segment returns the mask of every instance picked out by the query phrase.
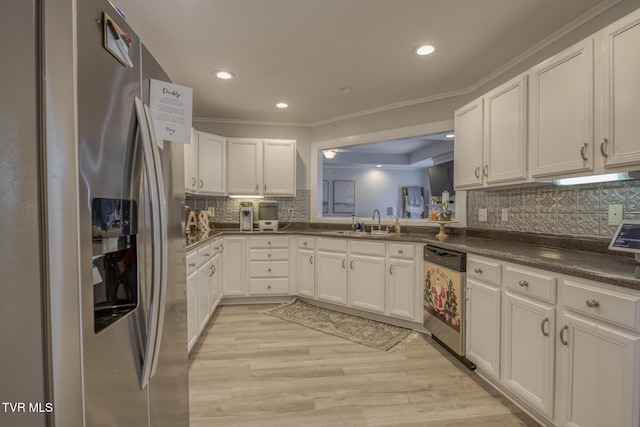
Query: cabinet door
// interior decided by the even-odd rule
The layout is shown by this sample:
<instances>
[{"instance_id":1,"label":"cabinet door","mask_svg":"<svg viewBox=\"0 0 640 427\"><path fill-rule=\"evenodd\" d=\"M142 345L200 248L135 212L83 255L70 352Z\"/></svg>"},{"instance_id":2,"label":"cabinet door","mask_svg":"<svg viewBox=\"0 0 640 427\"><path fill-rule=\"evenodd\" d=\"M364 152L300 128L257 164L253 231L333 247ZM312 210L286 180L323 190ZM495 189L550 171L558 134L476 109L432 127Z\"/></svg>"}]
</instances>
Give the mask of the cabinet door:
<instances>
[{"instance_id":1,"label":"cabinet door","mask_svg":"<svg viewBox=\"0 0 640 427\"><path fill-rule=\"evenodd\" d=\"M199 154L198 159L198 169L199 173L198 192L201 193L221 195L225 194L226 190L225 186L226 178L226 159L225 155L226 151L226 143L225 138L215 135L199 132L198 143Z\"/></svg>"},{"instance_id":2,"label":"cabinet door","mask_svg":"<svg viewBox=\"0 0 640 427\"><path fill-rule=\"evenodd\" d=\"M593 171L593 41L589 38L542 63L531 70L530 142L531 146L530 154L533 177L564 176L576 172Z\"/></svg>"},{"instance_id":3,"label":"cabinet door","mask_svg":"<svg viewBox=\"0 0 640 427\"><path fill-rule=\"evenodd\" d=\"M565 312L563 326L560 330L561 349L564 354L562 369L566 371L563 376L566 382L567 406L564 412L566 419L563 425L585 427L616 426L640 426L640 386L638 379L640 372L640 337L606 326L599 322L590 320Z\"/></svg>"},{"instance_id":4,"label":"cabinet door","mask_svg":"<svg viewBox=\"0 0 640 427\"><path fill-rule=\"evenodd\" d=\"M264 180L263 189L265 195L296 196L296 142L289 140L265 140L263 148L264 150Z\"/></svg>"},{"instance_id":5,"label":"cabinet door","mask_svg":"<svg viewBox=\"0 0 640 427\"><path fill-rule=\"evenodd\" d=\"M225 265L223 271L223 296L243 296L247 294L246 275L246 271L248 267L245 254L245 237L224 237L222 254Z\"/></svg>"},{"instance_id":6,"label":"cabinet door","mask_svg":"<svg viewBox=\"0 0 640 427\"><path fill-rule=\"evenodd\" d=\"M356 254L350 254L348 275L349 291L349 305L353 307L360 308L371 312L384 313L385 309L386 269L385 257Z\"/></svg>"},{"instance_id":7,"label":"cabinet door","mask_svg":"<svg viewBox=\"0 0 640 427\"><path fill-rule=\"evenodd\" d=\"M185 191L193 193L197 191L198 177L197 159L198 147L198 136L196 131L192 127L191 134L191 144L184 144L184 160L185 182Z\"/></svg>"},{"instance_id":8,"label":"cabinet door","mask_svg":"<svg viewBox=\"0 0 640 427\"><path fill-rule=\"evenodd\" d=\"M390 259L388 272L389 280L388 313L393 316L410 320L415 320L415 291L416 287L415 272L415 261L411 260L394 259Z\"/></svg>"},{"instance_id":9,"label":"cabinet door","mask_svg":"<svg viewBox=\"0 0 640 427\"><path fill-rule=\"evenodd\" d=\"M212 269L209 261L198 268L197 281L197 312L198 334L202 332L208 320L210 312L210 304L209 300L210 290L210 282L212 275Z\"/></svg>"},{"instance_id":10,"label":"cabinet door","mask_svg":"<svg viewBox=\"0 0 640 427\"><path fill-rule=\"evenodd\" d=\"M227 142L227 180L228 194L233 195L258 195L262 194L263 179L263 163L262 140L252 139L233 139L229 138Z\"/></svg>"},{"instance_id":11,"label":"cabinet door","mask_svg":"<svg viewBox=\"0 0 640 427\"><path fill-rule=\"evenodd\" d=\"M315 290L315 269L314 250L308 249L298 249L296 260L297 270L297 294L300 296L315 298L316 295Z\"/></svg>"},{"instance_id":12,"label":"cabinet door","mask_svg":"<svg viewBox=\"0 0 640 427\"><path fill-rule=\"evenodd\" d=\"M187 277L187 331L188 351L190 351L197 340L198 334L197 295L197 282L198 274L196 270L192 274Z\"/></svg>"},{"instance_id":13,"label":"cabinet door","mask_svg":"<svg viewBox=\"0 0 640 427\"><path fill-rule=\"evenodd\" d=\"M527 124L527 76L523 75L509 81L484 96L484 162L483 171L487 184L501 183L508 182L512 183L525 181L527 177L527 145L526 140Z\"/></svg>"},{"instance_id":14,"label":"cabinet door","mask_svg":"<svg viewBox=\"0 0 640 427\"><path fill-rule=\"evenodd\" d=\"M604 168L640 165L640 144L637 139L640 134L640 81L640 62L638 58L638 47L640 43L640 10L626 17L603 30L604 54L600 69L603 76L603 100L597 105L603 109L599 115L602 121L602 131L598 138L599 148L599 154L604 159Z\"/></svg>"},{"instance_id":15,"label":"cabinet door","mask_svg":"<svg viewBox=\"0 0 640 427\"><path fill-rule=\"evenodd\" d=\"M212 269L211 274L212 274L209 283L210 287L209 291L209 302L210 306L209 309L210 315L214 311L218 304L220 300L220 294L221 296L220 287L221 282L220 277L220 255L215 255L211 260L210 265Z\"/></svg>"},{"instance_id":16,"label":"cabinet door","mask_svg":"<svg viewBox=\"0 0 640 427\"><path fill-rule=\"evenodd\" d=\"M347 304L347 253L328 252L317 250L317 295L318 299L334 303L345 305Z\"/></svg>"},{"instance_id":17,"label":"cabinet door","mask_svg":"<svg viewBox=\"0 0 640 427\"><path fill-rule=\"evenodd\" d=\"M531 300L506 292L504 305L503 366L502 376L504 384L517 395L535 408L549 417L553 419L554 401L554 387L555 351L554 346L555 316L555 307Z\"/></svg>"},{"instance_id":18,"label":"cabinet door","mask_svg":"<svg viewBox=\"0 0 640 427\"><path fill-rule=\"evenodd\" d=\"M466 357L477 365L480 370L497 379L499 378L500 358L500 327L501 289L497 287L488 285L468 278L466 286Z\"/></svg>"},{"instance_id":19,"label":"cabinet door","mask_svg":"<svg viewBox=\"0 0 640 427\"><path fill-rule=\"evenodd\" d=\"M454 118L455 137L454 144L454 161L455 187L460 189L481 187L483 182L482 176L484 163L482 159L483 153L483 99L479 98L455 111Z\"/></svg>"}]
</instances>

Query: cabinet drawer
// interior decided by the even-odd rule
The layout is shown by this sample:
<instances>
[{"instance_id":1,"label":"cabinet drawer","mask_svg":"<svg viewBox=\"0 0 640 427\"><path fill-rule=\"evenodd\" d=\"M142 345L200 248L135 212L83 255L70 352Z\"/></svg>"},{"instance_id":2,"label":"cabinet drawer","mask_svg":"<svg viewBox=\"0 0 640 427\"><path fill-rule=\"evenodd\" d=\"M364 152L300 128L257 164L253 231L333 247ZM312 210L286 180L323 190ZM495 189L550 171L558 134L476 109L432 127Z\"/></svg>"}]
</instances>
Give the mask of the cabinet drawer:
<instances>
[{"instance_id":1,"label":"cabinet drawer","mask_svg":"<svg viewBox=\"0 0 640 427\"><path fill-rule=\"evenodd\" d=\"M262 262L258 261L259 262L250 262L250 277L289 277L289 261Z\"/></svg>"},{"instance_id":2,"label":"cabinet drawer","mask_svg":"<svg viewBox=\"0 0 640 427\"><path fill-rule=\"evenodd\" d=\"M498 286L501 284L501 264L488 260L476 258L471 256L467 258L467 276L479 279L486 283L492 284Z\"/></svg>"},{"instance_id":3,"label":"cabinet drawer","mask_svg":"<svg viewBox=\"0 0 640 427\"><path fill-rule=\"evenodd\" d=\"M362 241L357 241L351 240L350 245L350 253L353 253L367 255L372 255L385 256L386 250L385 243L378 242Z\"/></svg>"},{"instance_id":4,"label":"cabinet drawer","mask_svg":"<svg viewBox=\"0 0 640 427\"><path fill-rule=\"evenodd\" d=\"M557 279L553 276L551 276L540 271L526 269L510 266L506 266L504 274L504 282L507 288L532 297L551 303L556 303L556 285Z\"/></svg>"},{"instance_id":5,"label":"cabinet drawer","mask_svg":"<svg viewBox=\"0 0 640 427\"><path fill-rule=\"evenodd\" d=\"M203 265L208 262L213 257L214 253L214 249L212 245L208 245L198 249L198 258L197 263L198 261L198 267L202 266Z\"/></svg>"},{"instance_id":6,"label":"cabinet drawer","mask_svg":"<svg viewBox=\"0 0 640 427\"><path fill-rule=\"evenodd\" d=\"M262 294L289 294L289 278L277 278L273 279L267 278L261 278L259 279L250 279L249 287L249 291L251 295Z\"/></svg>"},{"instance_id":7,"label":"cabinet drawer","mask_svg":"<svg viewBox=\"0 0 640 427\"><path fill-rule=\"evenodd\" d=\"M249 248L289 248L289 237L266 236L264 237L251 237L249 241Z\"/></svg>"},{"instance_id":8,"label":"cabinet drawer","mask_svg":"<svg viewBox=\"0 0 640 427\"><path fill-rule=\"evenodd\" d=\"M640 332L640 295L636 296L598 288L581 283L569 280L564 280L562 290L564 294L565 304L566 307L581 313L616 324L630 328Z\"/></svg>"},{"instance_id":9,"label":"cabinet drawer","mask_svg":"<svg viewBox=\"0 0 640 427\"><path fill-rule=\"evenodd\" d=\"M393 244L389 244L389 256L393 258L404 258L413 259L415 255L415 249L414 245L408 244L395 244L391 243Z\"/></svg>"},{"instance_id":10,"label":"cabinet drawer","mask_svg":"<svg viewBox=\"0 0 640 427\"><path fill-rule=\"evenodd\" d=\"M300 237L299 239L298 237L298 247L304 249L311 249L315 248L315 239L311 238L304 237Z\"/></svg>"},{"instance_id":11,"label":"cabinet drawer","mask_svg":"<svg viewBox=\"0 0 640 427\"><path fill-rule=\"evenodd\" d=\"M198 264L197 259L198 261L198 252L196 251L192 251L187 254L186 259L186 270L187 276L193 272L197 270Z\"/></svg>"},{"instance_id":12,"label":"cabinet drawer","mask_svg":"<svg viewBox=\"0 0 640 427\"><path fill-rule=\"evenodd\" d=\"M289 260L289 249L251 249L249 255L250 261L261 261L282 260L286 261Z\"/></svg>"},{"instance_id":13,"label":"cabinet drawer","mask_svg":"<svg viewBox=\"0 0 640 427\"><path fill-rule=\"evenodd\" d=\"M346 253L348 240L346 239L327 239L321 238L317 240L317 248L320 250Z\"/></svg>"}]
</instances>

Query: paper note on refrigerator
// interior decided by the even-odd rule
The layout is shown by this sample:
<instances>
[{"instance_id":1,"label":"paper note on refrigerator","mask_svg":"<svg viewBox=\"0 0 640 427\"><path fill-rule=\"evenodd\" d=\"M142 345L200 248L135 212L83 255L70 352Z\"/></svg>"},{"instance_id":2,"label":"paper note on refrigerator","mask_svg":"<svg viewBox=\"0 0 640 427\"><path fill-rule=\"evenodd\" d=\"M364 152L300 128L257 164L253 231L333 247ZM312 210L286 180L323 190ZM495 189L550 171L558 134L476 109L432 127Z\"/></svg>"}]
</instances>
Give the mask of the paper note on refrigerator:
<instances>
[{"instance_id":1,"label":"paper note on refrigerator","mask_svg":"<svg viewBox=\"0 0 640 427\"><path fill-rule=\"evenodd\" d=\"M149 105L156 137L159 145L165 140L182 143L190 143L191 139L192 113L192 99L193 97L192 88L182 86L162 81L150 79L150 94Z\"/></svg>"}]
</instances>

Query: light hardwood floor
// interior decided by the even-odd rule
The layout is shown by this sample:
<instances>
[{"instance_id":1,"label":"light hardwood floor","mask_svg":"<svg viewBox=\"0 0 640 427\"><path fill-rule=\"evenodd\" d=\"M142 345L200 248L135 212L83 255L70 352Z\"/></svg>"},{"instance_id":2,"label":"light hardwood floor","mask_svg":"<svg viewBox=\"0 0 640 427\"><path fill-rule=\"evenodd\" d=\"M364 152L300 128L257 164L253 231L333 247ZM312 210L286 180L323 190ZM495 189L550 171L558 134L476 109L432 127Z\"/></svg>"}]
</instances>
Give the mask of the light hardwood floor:
<instances>
[{"instance_id":1,"label":"light hardwood floor","mask_svg":"<svg viewBox=\"0 0 640 427\"><path fill-rule=\"evenodd\" d=\"M263 314L271 305L222 306L217 310L206 334L192 353L189 377L190 385L190 425L194 427L217 426L537 426L537 424L456 360L436 346L430 338L421 335L409 343L400 351L391 353L371 348Z\"/></svg>"}]
</instances>

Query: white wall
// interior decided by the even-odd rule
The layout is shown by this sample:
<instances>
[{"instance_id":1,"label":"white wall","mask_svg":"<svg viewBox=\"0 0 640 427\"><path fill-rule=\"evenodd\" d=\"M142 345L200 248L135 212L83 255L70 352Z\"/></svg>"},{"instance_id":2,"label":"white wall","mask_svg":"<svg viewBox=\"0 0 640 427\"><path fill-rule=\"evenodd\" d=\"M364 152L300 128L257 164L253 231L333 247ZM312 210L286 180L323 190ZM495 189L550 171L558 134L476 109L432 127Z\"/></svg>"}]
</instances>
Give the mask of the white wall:
<instances>
[{"instance_id":1,"label":"white wall","mask_svg":"<svg viewBox=\"0 0 640 427\"><path fill-rule=\"evenodd\" d=\"M386 216L386 208L395 205L398 217L402 217L402 208L401 187L406 186L423 186L425 197L428 197L428 175L426 169L414 170L409 170L377 168L323 168L323 180L329 181L329 202L328 213L323 213L323 217L349 217L353 214L333 214L333 180L350 180L355 181L355 193L356 217L371 218L374 209L378 209L383 220Z\"/></svg>"}]
</instances>

